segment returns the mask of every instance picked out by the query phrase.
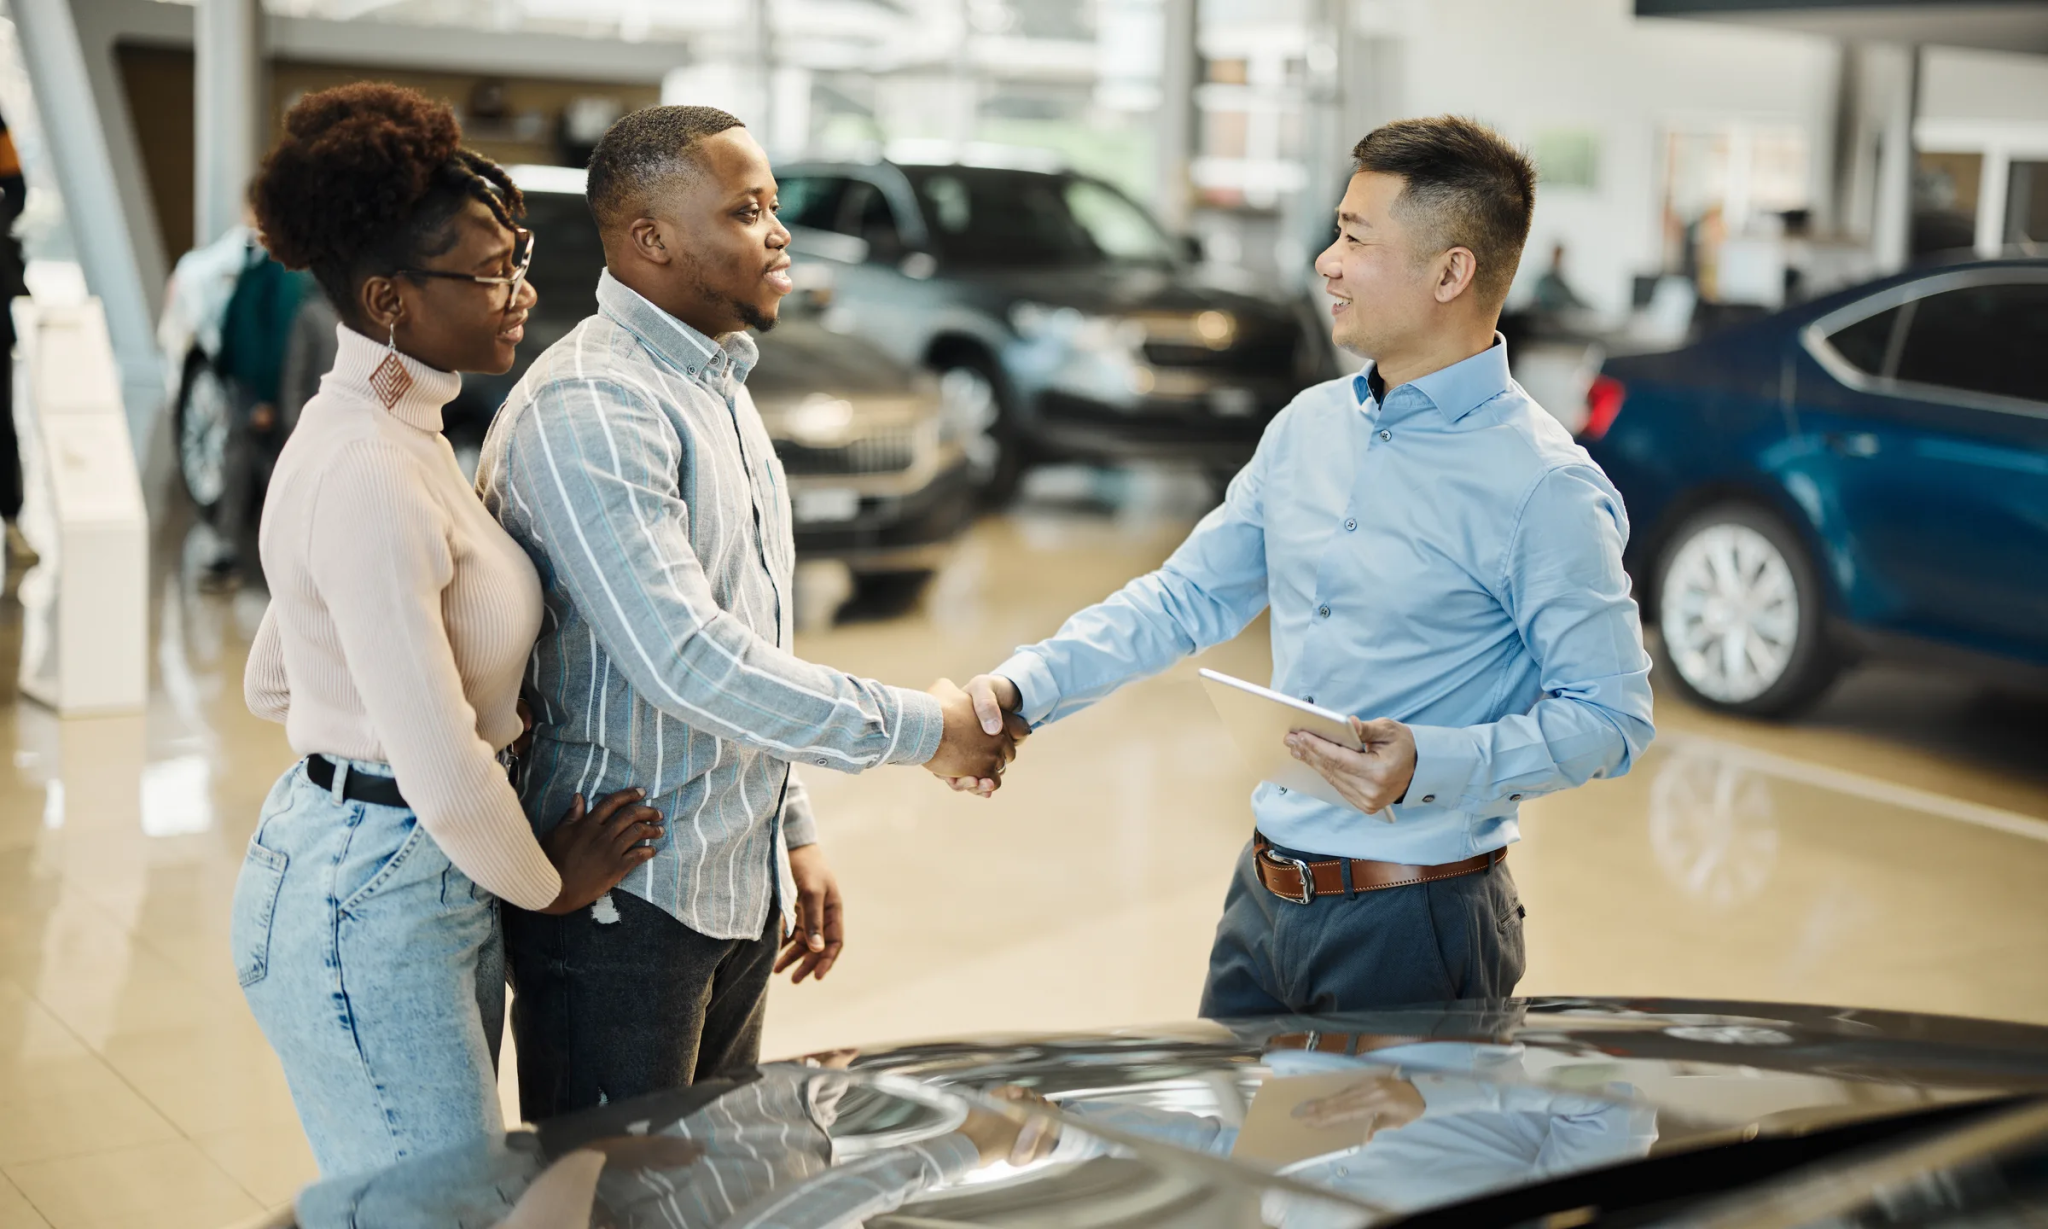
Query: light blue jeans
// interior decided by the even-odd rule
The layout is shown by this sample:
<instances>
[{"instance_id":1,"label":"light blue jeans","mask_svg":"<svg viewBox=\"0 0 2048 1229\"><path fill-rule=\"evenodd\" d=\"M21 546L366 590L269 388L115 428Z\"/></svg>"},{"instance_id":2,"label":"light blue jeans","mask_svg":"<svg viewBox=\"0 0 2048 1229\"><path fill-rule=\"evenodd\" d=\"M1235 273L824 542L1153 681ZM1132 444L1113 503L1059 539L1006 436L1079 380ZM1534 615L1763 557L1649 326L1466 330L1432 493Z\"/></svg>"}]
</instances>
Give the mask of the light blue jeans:
<instances>
[{"instance_id":1,"label":"light blue jeans","mask_svg":"<svg viewBox=\"0 0 2048 1229\"><path fill-rule=\"evenodd\" d=\"M231 944L246 999L284 1068L298 1113L324 1177L356 1173L503 1132L495 1075L505 996L503 943L496 900L453 865L410 810L341 800L308 780L303 761L275 783L239 875L232 911ZM391 775L388 766L353 760L349 771Z\"/></svg>"}]
</instances>

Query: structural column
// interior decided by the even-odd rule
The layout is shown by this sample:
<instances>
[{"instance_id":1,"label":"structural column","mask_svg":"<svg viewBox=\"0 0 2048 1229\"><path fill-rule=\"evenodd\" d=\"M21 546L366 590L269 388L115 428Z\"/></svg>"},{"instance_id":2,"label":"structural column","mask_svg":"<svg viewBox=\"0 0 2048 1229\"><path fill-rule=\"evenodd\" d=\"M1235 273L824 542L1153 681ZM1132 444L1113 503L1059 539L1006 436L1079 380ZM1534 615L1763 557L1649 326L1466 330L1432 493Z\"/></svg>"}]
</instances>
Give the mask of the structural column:
<instances>
[{"instance_id":1,"label":"structural column","mask_svg":"<svg viewBox=\"0 0 2048 1229\"><path fill-rule=\"evenodd\" d=\"M121 201L112 156L95 99L70 0L11 0L11 6L67 223L90 292L102 301L120 377L134 448L145 449L150 424L162 398L162 377L141 263Z\"/></svg>"},{"instance_id":2,"label":"structural column","mask_svg":"<svg viewBox=\"0 0 2048 1229\"><path fill-rule=\"evenodd\" d=\"M247 185L255 171L263 112L260 0L198 0L194 24L195 170L195 245L208 244L241 220Z\"/></svg>"},{"instance_id":3,"label":"structural column","mask_svg":"<svg viewBox=\"0 0 2048 1229\"><path fill-rule=\"evenodd\" d=\"M1187 234L1191 224L1191 166L1196 136L1195 91L1199 83L1200 69L1197 42L1197 0L1163 0L1164 50L1161 72L1157 135L1155 200L1158 216L1170 233Z\"/></svg>"},{"instance_id":4,"label":"structural column","mask_svg":"<svg viewBox=\"0 0 2048 1229\"><path fill-rule=\"evenodd\" d=\"M1914 132L1919 110L1921 49L1916 46L1903 48L1903 79L1896 84L1886 106L1877 173L1877 194L1873 225L1873 255L1879 272L1893 272L1906 266L1910 259L1914 196L1913 186L1917 160Z\"/></svg>"}]
</instances>

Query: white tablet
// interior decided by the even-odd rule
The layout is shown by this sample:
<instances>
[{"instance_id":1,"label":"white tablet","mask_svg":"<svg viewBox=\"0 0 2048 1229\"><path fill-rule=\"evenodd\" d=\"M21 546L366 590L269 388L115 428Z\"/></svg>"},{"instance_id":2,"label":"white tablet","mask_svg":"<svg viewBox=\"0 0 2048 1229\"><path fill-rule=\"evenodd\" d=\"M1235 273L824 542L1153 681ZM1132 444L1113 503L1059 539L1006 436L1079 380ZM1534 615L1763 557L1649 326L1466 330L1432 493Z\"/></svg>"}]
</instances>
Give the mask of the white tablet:
<instances>
[{"instance_id":1,"label":"white tablet","mask_svg":"<svg viewBox=\"0 0 2048 1229\"><path fill-rule=\"evenodd\" d=\"M1288 733L1304 730L1352 750L1363 749L1344 715L1207 668L1198 670L1208 695L1251 769L1267 781L1340 806L1352 806L1318 772L1292 757L1285 743ZM1378 818L1393 823L1390 809L1382 812Z\"/></svg>"}]
</instances>

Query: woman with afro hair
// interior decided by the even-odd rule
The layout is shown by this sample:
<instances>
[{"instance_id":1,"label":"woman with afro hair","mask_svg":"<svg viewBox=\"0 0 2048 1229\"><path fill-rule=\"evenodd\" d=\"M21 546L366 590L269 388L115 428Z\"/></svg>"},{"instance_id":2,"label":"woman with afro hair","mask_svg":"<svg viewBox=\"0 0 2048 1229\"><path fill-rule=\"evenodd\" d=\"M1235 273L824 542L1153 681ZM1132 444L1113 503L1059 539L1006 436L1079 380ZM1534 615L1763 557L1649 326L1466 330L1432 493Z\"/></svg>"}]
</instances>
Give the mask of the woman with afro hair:
<instances>
[{"instance_id":1,"label":"woman with afro hair","mask_svg":"<svg viewBox=\"0 0 2048 1229\"><path fill-rule=\"evenodd\" d=\"M251 192L264 245L286 267L310 270L339 316L337 356L279 458L260 525L260 558L273 595L249 658L244 688L252 712L283 723L298 760L269 793L236 887L230 937L246 1000L280 1058L322 1174L358 1172L502 1130L494 1073L505 998L498 897L527 909L564 913L589 905L648 857L661 820L634 789L613 794L588 811L578 796L566 820L537 841L508 780L504 752L522 735L519 686L543 613L534 567L476 499L439 430L462 373L509 370L536 292L524 279L533 248L518 190L498 166L465 148L449 107L390 84L360 83L309 95L295 105Z\"/></svg>"}]
</instances>

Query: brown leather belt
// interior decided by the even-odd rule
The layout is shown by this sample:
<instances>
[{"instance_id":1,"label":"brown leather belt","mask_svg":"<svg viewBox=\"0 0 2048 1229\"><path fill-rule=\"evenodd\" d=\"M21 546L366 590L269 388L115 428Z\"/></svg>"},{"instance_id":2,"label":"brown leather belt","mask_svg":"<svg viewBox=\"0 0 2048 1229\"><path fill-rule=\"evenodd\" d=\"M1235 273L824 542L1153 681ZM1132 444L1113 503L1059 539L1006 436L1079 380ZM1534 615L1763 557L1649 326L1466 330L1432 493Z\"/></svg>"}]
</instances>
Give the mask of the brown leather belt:
<instances>
[{"instance_id":1,"label":"brown leather belt","mask_svg":"<svg viewBox=\"0 0 2048 1229\"><path fill-rule=\"evenodd\" d=\"M1267 1050L1281 1050L1312 1051L1350 1056L1376 1049L1423 1040L1422 1038L1388 1037L1372 1034L1352 1033L1326 1033L1311 1031L1281 1034L1268 1039L1264 1045Z\"/></svg>"},{"instance_id":2,"label":"brown leather belt","mask_svg":"<svg viewBox=\"0 0 2048 1229\"><path fill-rule=\"evenodd\" d=\"M1432 882L1483 872L1505 859L1505 847L1456 862L1430 866L1405 865L1361 859L1350 859L1350 884L1346 886L1344 859L1309 861L1273 853L1271 844L1261 835L1254 839L1254 865L1261 883L1275 895L1294 904L1307 905L1320 896L1344 897L1348 894Z\"/></svg>"}]
</instances>

